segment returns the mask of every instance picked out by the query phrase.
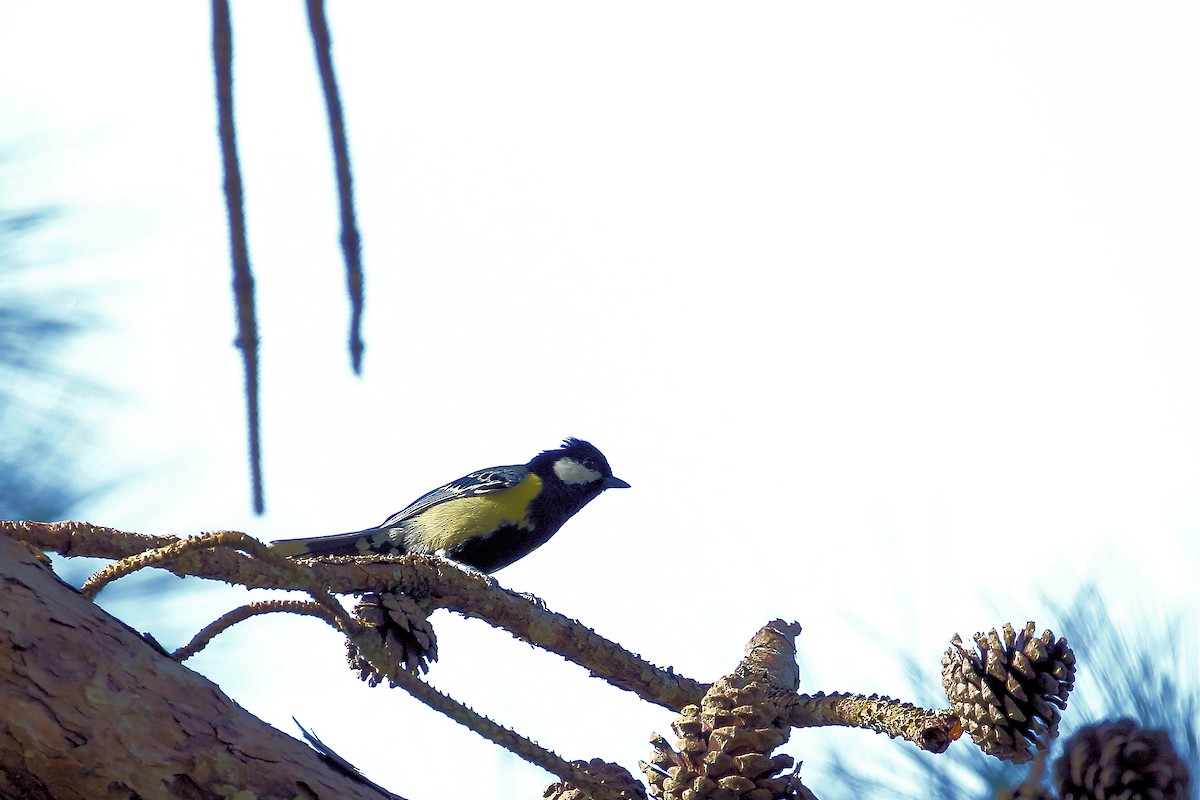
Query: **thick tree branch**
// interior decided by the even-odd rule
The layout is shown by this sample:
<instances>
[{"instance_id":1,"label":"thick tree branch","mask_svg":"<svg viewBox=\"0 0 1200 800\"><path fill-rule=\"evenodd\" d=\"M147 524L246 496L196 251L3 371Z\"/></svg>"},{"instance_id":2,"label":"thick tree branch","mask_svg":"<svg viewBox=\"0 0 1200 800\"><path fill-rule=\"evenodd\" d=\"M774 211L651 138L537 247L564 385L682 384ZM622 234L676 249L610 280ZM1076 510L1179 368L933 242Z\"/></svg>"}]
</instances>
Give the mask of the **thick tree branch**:
<instances>
[{"instance_id":1,"label":"thick tree branch","mask_svg":"<svg viewBox=\"0 0 1200 800\"><path fill-rule=\"evenodd\" d=\"M231 785L259 797L380 798L379 792L331 769L311 748L263 723L230 700L210 681L178 664L59 579L33 549L0 534L0 709L0 795L54 798L109 798L180 796L203 798L227 797Z\"/></svg>"}]
</instances>

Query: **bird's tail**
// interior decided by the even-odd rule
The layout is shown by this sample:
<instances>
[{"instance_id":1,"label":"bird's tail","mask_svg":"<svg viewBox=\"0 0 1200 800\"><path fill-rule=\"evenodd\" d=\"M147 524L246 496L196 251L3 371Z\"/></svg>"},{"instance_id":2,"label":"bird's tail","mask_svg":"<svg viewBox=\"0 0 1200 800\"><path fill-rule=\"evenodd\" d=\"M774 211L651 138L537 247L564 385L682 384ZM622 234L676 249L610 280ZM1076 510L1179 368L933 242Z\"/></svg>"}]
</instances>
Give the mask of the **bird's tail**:
<instances>
[{"instance_id":1,"label":"bird's tail","mask_svg":"<svg viewBox=\"0 0 1200 800\"><path fill-rule=\"evenodd\" d=\"M365 530L333 535L273 541L270 546L274 552L289 557L395 555L401 552L392 542L387 529L372 528Z\"/></svg>"}]
</instances>

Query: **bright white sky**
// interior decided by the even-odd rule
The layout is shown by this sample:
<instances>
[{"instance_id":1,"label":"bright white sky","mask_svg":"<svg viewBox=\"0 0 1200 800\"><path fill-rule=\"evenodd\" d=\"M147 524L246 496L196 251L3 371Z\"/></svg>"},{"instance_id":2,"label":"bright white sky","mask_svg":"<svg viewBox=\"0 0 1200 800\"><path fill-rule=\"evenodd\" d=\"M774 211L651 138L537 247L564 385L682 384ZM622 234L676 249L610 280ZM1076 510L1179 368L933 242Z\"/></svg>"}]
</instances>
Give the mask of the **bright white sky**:
<instances>
[{"instance_id":1,"label":"bright white sky","mask_svg":"<svg viewBox=\"0 0 1200 800\"><path fill-rule=\"evenodd\" d=\"M439 483L479 467L523 461L569 434L593 440L634 489L604 495L548 545L498 577L655 661L702 680L728 672L755 629L774 616L801 621L804 688L908 694L896 651L913 652L934 676L949 636L1031 618L1060 632L1042 597L1065 603L1081 581L1094 578L1129 620L1197 605L1200 519L1200 105L1200 15L1193 4L755 3L333 3L329 11L355 172L367 285L365 378L351 377L344 348L347 314L325 122L302 3L235 3L236 100L261 332L267 517L249 514L241 394L215 128L207 3L0 3L0 120L8 206L54 203L64 213L31 251L77 292L72 311L102 315L107 327L80 343L72 363L113 391L85 408L95 427L87 478L120 487L80 513L93 522L155 534L239 527L267 539L368 527ZM239 626L191 663L254 713L289 732L293 714L377 781L408 797L537 797L549 779L397 692L365 688L344 669L339 641L313 621L258 620ZM652 730L668 734L671 717L478 623L440 615L441 656L431 682L570 758L606 757L634 769ZM175 595L168 583L159 606L112 588L108 607L172 647L246 595L223 587ZM817 776L824 741L851 743L873 759L902 746L866 733L804 731L788 747Z\"/></svg>"}]
</instances>

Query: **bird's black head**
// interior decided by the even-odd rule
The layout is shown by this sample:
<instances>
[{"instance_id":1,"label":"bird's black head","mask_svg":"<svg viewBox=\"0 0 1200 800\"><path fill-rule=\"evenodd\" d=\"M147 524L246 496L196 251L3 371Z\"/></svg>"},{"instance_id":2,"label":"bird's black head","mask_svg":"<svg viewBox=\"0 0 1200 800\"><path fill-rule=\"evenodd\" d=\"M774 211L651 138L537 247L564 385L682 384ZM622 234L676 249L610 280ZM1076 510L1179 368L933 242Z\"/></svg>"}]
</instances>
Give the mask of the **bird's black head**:
<instances>
[{"instance_id":1,"label":"bird's black head","mask_svg":"<svg viewBox=\"0 0 1200 800\"><path fill-rule=\"evenodd\" d=\"M588 442L573 438L567 438L561 448L545 451L533 459L529 466L531 470L559 487L567 493L586 502L607 488L629 488L628 483L614 476L606 458L599 450Z\"/></svg>"}]
</instances>

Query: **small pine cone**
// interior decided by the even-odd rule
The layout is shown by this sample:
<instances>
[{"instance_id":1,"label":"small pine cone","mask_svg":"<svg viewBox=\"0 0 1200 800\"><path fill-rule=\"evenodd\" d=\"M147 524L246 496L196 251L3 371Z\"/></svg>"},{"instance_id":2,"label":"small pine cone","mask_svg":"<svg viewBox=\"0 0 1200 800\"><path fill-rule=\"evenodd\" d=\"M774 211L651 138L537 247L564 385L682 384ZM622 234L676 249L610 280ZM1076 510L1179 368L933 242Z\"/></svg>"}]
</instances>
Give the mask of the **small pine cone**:
<instances>
[{"instance_id":1,"label":"small pine cone","mask_svg":"<svg viewBox=\"0 0 1200 800\"><path fill-rule=\"evenodd\" d=\"M409 596L399 593L384 592L364 594L354 609L355 618L379 636L383 647L410 673L427 672L429 663L437 660L436 636L428 618L428 612ZM363 656L356 645L347 640L347 658L352 668L359 673L360 679L377 686L386 676L380 676Z\"/></svg>"},{"instance_id":2,"label":"small pine cone","mask_svg":"<svg viewBox=\"0 0 1200 800\"><path fill-rule=\"evenodd\" d=\"M647 800L646 790L624 767L597 759L586 762L578 761L572 763L591 775L607 787L613 789L621 800ZM558 782L548 786L544 793L545 800L592 800L593 795L569 782Z\"/></svg>"},{"instance_id":3,"label":"small pine cone","mask_svg":"<svg viewBox=\"0 0 1200 800\"><path fill-rule=\"evenodd\" d=\"M1091 800L1095 798L1153 798L1157 800L1185 800L1189 797L1190 777L1186 764L1176 753L1166 731L1144 729L1128 718L1085 727L1065 743L1064 752L1055 765L1055 780L1062 800Z\"/></svg>"},{"instance_id":4,"label":"small pine cone","mask_svg":"<svg viewBox=\"0 0 1200 800\"><path fill-rule=\"evenodd\" d=\"M672 727L678 738L677 749L673 749L661 736L652 737L655 752L650 761L641 765L651 788L651 795L660 800L777 800L799 797L802 787L795 773L780 775L794 764L791 757L783 754L771 757L771 751L788 739L791 727L786 712L768 698L764 687L737 676L719 679L708 691L700 704L685 707Z\"/></svg>"},{"instance_id":5,"label":"small pine cone","mask_svg":"<svg viewBox=\"0 0 1200 800\"><path fill-rule=\"evenodd\" d=\"M977 633L974 638L979 652L973 653L964 647L957 634L943 657L943 685L952 706L974 741L988 754L1016 763L1032 760L1031 745L1042 751L1056 735L1060 709L1065 708L1068 694L1073 686L1075 658L1065 639L1055 639L1051 630L1035 637L1035 624L1031 621L1018 633L1008 624L1003 625L1003 639L994 629L988 634Z\"/></svg>"}]
</instances>

